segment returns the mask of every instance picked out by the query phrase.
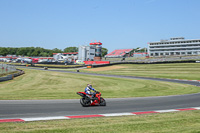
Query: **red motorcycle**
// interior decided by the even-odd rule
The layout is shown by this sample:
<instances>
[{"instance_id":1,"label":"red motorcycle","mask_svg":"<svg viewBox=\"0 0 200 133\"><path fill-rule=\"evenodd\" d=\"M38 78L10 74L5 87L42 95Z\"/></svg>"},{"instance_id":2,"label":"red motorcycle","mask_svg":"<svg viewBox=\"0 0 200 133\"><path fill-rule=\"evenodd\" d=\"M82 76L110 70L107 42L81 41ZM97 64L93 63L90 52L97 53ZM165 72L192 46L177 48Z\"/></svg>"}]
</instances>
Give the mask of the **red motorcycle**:
<instances>
[{"instance_id":1,"label":"red motorcycle","mask_svg":"<svg viewBox=\"0 0 200 133\"><path fill-rule=\"evenodd\" d=\"M95 97L92 98L92 95L89 95L84 92L78 92L76 93L82 97L80 100L80 104L84 107L93 106L97 105L102 106L106 106L106 103L105 98L104 100L101 96L101 93L97 91L96 92Z\"/></svg>"}]
</instances>

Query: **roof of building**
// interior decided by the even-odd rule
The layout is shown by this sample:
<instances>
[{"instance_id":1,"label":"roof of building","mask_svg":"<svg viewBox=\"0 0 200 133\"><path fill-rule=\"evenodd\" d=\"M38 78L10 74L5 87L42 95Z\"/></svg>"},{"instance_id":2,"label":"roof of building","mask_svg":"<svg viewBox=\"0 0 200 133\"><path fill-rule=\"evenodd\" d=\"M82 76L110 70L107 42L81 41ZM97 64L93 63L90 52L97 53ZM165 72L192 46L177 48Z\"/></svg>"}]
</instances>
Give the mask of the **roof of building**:
<instances>
[{"instance_id":1,"label":"roof of building","mask_svg":"<svg viewBox=\"0 0 200 133\"><path fill-rule=\"evenodd\" d=\"M102 45L102 43L100 42L94 42L90 43L90 45Z\"/></svg>"},{"instance_id":2,"label":"roof of building","mask_svg":"<svg viewBox=\"0 0 200 133\"><path fill-rule=\"evenodd\" d=\"M122 57L126 54L132 51L134 49L119 49L115 50L110 53L104 56L107 57Z\"/></svg>"},{"instance_id":3,"label":"roof of building","mask_svg":"<svg viewBox=\"0 0 200 133\"><path fill-rule=\"evenodd\" d=\"M149 45L153 43L161 43L174 42L181 42L194 41L199 41L200 39L186 39L183 37L180 37L176 38L170 38L170 40L165 40L161 39L160 41L148 42L147 44Z\"/></svg>"}]
</instances>

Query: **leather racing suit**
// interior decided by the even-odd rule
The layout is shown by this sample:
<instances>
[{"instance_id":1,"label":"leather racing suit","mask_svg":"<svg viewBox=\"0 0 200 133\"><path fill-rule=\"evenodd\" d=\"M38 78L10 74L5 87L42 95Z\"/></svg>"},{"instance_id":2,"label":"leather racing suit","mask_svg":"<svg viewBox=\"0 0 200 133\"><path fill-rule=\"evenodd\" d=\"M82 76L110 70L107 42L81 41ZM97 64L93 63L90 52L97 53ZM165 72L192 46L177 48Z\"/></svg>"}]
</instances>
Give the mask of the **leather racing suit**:
<instances>
[{"instance_id":1,"label":"leather racing suit","mask_svg":"<svg viewBox=\"0 0 200 133\"><path fill-rule=\"evenodd\" d=\"M85 93L89 95L92 95L92 98L94 98L96 93L95 94L96 91L94 88L90 87L87 86L85 89ZM95 91L95 92L91 92L91 90Z\"/></svg>"}]
</instances>

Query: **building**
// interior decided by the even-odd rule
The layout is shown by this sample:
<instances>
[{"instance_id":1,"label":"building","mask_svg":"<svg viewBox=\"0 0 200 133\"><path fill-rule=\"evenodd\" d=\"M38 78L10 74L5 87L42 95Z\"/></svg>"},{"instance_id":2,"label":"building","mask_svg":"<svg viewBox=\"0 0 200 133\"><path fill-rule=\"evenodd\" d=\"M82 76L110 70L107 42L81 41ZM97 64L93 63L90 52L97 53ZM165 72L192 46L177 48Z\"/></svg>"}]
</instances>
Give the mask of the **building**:
<instances>
[{"instance_id":1,"label":"building","mask_svg":"<svg viewBox=\"0 0 200 133\"><path fill-rule=\"evenodd\" d=\"M183 56L196 55L200 55L200 39L187 39L187 40L183 37L180 37L176 38L170 38L170 40L162 40L158 42L152 42L148 43L148 52L150 57L156 57L173 56Z\"/></svg>"},{"instance_id":2,"label":"building","mask_svg":"<svg viewBox=\"0 0 200 133\"><path fill-rule=\"evenodd\" d=\"M102 43L100 42L94 42L90 43L90 45L85 45L79 46L78 56L78 60L85 61L100 61L101 59L102 51L101 53L102 46L101 48Z\"/></svg>"},{"instance_id":3,"label":"building","mask_svg":"<svg viewBox=\"0 0 200 133\"><path fill-rule=\"evenodd\" d=\"M95 49L95 54L94 61L101 61L102 51L102 45L101 47L102 43L100 42L92 42L91 44L90 42L90 46L94 47Z\"/></svg>"},{"instance_id":4,"label":"building","mask_svg":"<svg viewBox=\"0 0 200 133\"><path fill-rule=\"evenodd\" d=\"M130 53L133 52L133 49L119 49L115 50L110 53L104 56L107 58L119 58L128 57L132 54Z\"/></svg>"}]
</instances>

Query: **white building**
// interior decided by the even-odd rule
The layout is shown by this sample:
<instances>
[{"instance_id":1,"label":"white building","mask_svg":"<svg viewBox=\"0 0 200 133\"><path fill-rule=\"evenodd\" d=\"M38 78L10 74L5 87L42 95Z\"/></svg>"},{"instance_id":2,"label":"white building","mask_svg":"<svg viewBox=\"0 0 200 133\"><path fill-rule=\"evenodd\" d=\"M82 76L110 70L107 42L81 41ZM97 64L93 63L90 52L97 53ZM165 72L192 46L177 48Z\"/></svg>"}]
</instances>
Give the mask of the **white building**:
<instances>
[{"instance_id":1,"label":"white building","mask_svg":"<svg viewBox=\"0 0 200 133\"><path fill-rule=\"evenodd\" d=\"M183 56L196 55L200 55L200 39L187 39L187 40L182 37L178 37L180 38L170 38L170 40L162 40L158 42L150 42L148 45L148 52L150 57L154 57L171 56Z\"/></svg>"},{"instance_id":2,"label":"white building","mask_svg":"<svg viewBox=\"0 0 200 133\"><path fill-rule=\"evenodd\" d=\"M87 46L81 45L83 46L79 46L78 56L78 60L85 61L90 60L94 60L95 54L95 47L90 45L91 46Z\"/></svg>"}]
</instances>

